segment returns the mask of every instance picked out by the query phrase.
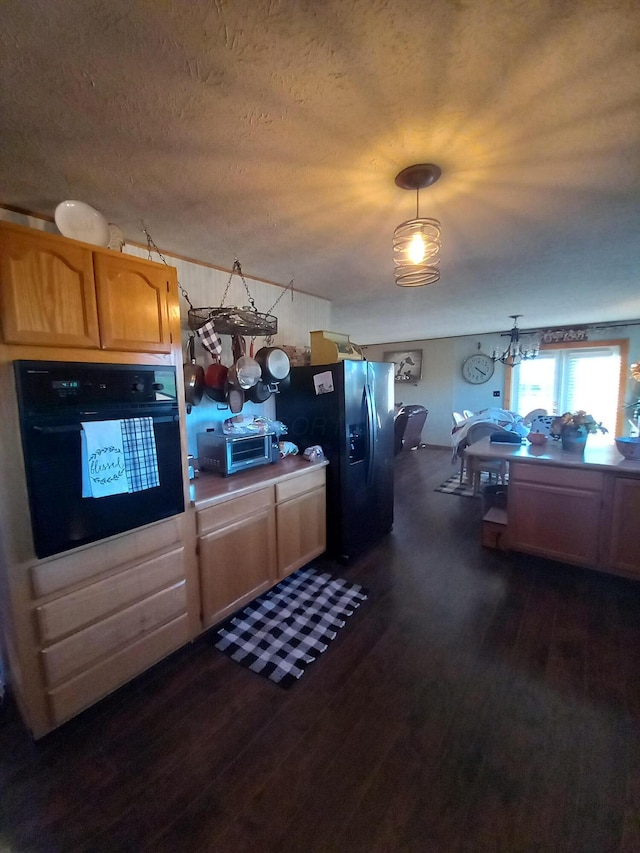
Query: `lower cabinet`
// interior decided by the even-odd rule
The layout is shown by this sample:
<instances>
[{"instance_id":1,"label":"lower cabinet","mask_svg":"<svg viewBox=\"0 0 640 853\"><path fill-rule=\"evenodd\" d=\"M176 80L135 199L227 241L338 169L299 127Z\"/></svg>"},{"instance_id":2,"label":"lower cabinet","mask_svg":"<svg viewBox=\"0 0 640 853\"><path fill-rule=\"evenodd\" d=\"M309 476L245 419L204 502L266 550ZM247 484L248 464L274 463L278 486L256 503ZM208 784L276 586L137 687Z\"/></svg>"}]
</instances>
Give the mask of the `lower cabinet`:
<instances>
[{"instance_id":1,"label":"lower cabinet","mask_svg":"<svg viewBox=\"0 0 640 853\"><path fill-rule=\"evenodd\" d=\"M638 546L637 535L640 528L640 479L635 479L624 477L615 477L613 491L611 521L607 568L612 571L621 573L631 576L636 575L640 576L640 550Z\"/></svg>"},{"instance_id":2,"label":"lower cabinet","mask_svg":"<svg viewBox=\"0 0 640 853\"><path fill-rule=\"evenodd\" d=\"M324 470L321 470L321 478L312 479L308 474L309 481L305 482L306 478L300 477L299 487L304 488L303 492L278 502L277 507L277 529L278 577L282 579L325 551L326 547L326 501L324 479Z\"/></svg>"},{"instance_id":3,"label":"lower cabinet","mask_svg":"<svg viewBox=\"0 0 640 853\"><path fill-rule=\"evenodd\" d=\"M199 554L202 616L203 628L209 628L274 584L276 580L276 532L273 487L258 491L248 498L237 498L226 502L220 506L220 527L199 537ZM207 530L207 525L215 525L216 514L208 510L205 517L200 517L205 513L198 513L198 528Z\"/></svg>"},{"instance_id":4,"label":"lower cabinet","mask_svg":"<svg viewBox=\"0 0 640 853\"><path fill-rule=\"evenodd\" d=\"M508 507L508 532L509 546L515 550L531 553L557 560L585 566L595 566L599 562L602 503L603 475L600 471L587 471L556 467L511 463L510 469Z\"/></svg>"},{"instance_id":5,"label":"lower cabinet","mask_svg":"<svg viewBox=\"0 0 640 853\"><path fill-rule=\"evenodd\" d=\"M194 631L192 583L193 560L189 558L184 541L185 517L177 516L130 534L34 565L32 572L32 587L41 595L34 607L35 635L40 662L46 719L33 725L34 734L38 737L91 705L193 638Z\"/></svg>"},{"instance_id":6,"label":"lower cabinet","mask_svg":"<svg viewBox=\"0 0 640 853\"><path fill-rule=\"evenodd\" d=\"M510 468L508 507L508 548L576 565L600 569L632 577L640 575L640 557L635 534L640 526L640 478L626 476L604 470L588 470L557 466L542 466L512 462Z\"/></svg>"},{"instance_id":7,"label":"lower cabinet","mask_svg":"<svg viewBox=\"0 0 640 853\"><path fill-rule=\"evenodd\" d=\"M280 580L326 550L326 535L325 469L321 467L216 503L196 512L203 628L210 628L274 585Z\"/></svg>"}]
</instances>

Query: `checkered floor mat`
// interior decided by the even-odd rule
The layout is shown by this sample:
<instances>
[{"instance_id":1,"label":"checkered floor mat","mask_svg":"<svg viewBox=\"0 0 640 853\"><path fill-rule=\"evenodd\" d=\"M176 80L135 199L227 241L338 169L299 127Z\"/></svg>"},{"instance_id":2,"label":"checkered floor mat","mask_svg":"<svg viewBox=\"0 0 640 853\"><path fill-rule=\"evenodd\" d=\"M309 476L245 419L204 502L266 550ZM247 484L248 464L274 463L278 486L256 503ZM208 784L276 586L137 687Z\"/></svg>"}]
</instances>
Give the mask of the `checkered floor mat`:
<instances>
[{"instance_id":1,"label":"checkered floor mat","mask_svg":"<svg viewBox=\"0 0 640 853\"><path fill-rule=\"evenodd\" d=\"M467 497L480 497L483 485L491 484L497 484L497 480L494 478L490 480L488 473L482 472L481 477L480 489L477 495L474 495L471 486L465 482L460 485L460 480L459 473L454 474L446 481L433 490L435 491Z\"/></svg>"},{"instance_id":2,"label":"checkered floor mat","mask_svg":"<svg viewBox=\"0 0 640 853\"><path fill-rule=\"evenodd\" d=\"M368 596L363 587L308 568L297 571L224 623L215 634L215 648L225 653L237 662L287 688L303 675L306 666L318 657L345 624L346 620Z\"/></svg>"}]
</instances>

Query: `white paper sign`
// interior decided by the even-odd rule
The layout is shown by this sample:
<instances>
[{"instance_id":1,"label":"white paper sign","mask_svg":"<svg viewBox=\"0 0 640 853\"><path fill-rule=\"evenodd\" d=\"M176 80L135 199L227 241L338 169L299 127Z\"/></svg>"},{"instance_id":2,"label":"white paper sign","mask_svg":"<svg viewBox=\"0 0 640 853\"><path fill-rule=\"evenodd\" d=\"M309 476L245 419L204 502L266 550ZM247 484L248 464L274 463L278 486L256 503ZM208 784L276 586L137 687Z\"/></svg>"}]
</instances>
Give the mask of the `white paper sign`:
<instances>
[{"instance_id":1,"label":"white paper sign","mask_svg":"<svg viewBox=\"0 0 640 853\"><path fill-rule=\"evenodd\" d=\"M327 371L314 375L313 379L316 395L333 392L334 389L332 373L330 371Z\"/></svg>"}]
</instances>

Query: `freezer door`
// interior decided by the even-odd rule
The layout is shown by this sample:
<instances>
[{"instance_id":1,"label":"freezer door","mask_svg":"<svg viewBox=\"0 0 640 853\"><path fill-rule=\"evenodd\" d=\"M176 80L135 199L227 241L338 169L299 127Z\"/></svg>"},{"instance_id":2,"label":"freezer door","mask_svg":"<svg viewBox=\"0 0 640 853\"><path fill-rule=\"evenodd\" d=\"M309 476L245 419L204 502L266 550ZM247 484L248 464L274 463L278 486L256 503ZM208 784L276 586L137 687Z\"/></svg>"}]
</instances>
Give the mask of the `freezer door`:
<instances>
[{"instance_id":1,"label":"freezer door","mask_svg":"<svg viewBox=\"0 0 640 853\"><path fill-rule=\"evenodd\" d=\"M393 521L393 386L392 365L363 362L350 362L344 364L345 407L348 453L342 461L341 527L342 531L342 551L338 556L349 557L374 543L391 529Z\"/></svg>"},{"instance_id":2,"label":"freezer door","mask_svg":"<svg viewBox=\"0 0 640 853\"><path fill-rule=\"evenodd\" d=\"M329 462L327 473L327 544L330 555L341 558L349 558L377 540L392 527L393 517L393 365L353 361L346 361L339 364L292 368L290 389L278 396L276 402L277 414L289 427L288 438L299 445L301 451L311 444L321 444ZM314 376L330 373L333 392L317 393Z\"/></svg>"}]
</instances>

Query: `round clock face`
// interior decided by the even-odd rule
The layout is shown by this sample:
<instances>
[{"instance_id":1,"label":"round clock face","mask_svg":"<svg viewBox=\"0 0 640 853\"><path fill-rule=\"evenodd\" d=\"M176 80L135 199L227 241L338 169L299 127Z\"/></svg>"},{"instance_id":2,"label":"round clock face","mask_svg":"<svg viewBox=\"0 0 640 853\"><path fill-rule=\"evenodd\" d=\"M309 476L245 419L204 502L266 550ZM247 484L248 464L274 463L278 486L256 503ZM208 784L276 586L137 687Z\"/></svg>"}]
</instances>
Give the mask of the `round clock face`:
<instances>
[{"instance_id":1,"label":"round clock face","mask_svg":"<svg viewBox=\"0 0 640 853\"><path fill-rule=\"evenodd\" d=\"M473 384L481 384L487 382L492 376L494 372L494 363L491 357L481 352L471 356L464 361L462 367L462 374L464 379Z\"/></svg>"}]
</instances>

